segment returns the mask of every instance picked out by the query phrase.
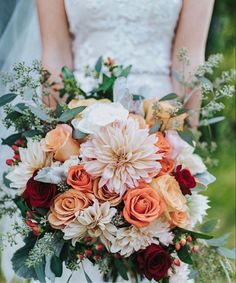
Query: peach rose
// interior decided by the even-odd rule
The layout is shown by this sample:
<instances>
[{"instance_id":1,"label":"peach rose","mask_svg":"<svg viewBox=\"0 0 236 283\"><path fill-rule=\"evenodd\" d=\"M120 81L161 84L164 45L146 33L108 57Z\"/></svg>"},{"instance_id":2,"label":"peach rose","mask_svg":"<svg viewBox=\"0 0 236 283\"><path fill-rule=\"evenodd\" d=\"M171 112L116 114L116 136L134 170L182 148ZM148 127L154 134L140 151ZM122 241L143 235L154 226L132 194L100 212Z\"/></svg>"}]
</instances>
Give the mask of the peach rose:
<instances>
[{"instance_id":1,"label":"peach rose","mask_svg":"<svg viewBox=\"0 0 236 283\"><path fill-rule=\"evenodd\" d=\"M174 177L167 174L161 176L160 177L154 178L150 184L153 189L161 196L167 205L169 211L176 211L174 210L182 211L186 211L186 199L182 193L178 183Z\"/></svg>"},{"instance_id":2,"label":"peach rose","mask_svg":"<svg viewBox=\"0 0 236 283\"><path fill-rule=\"evenodd\" d=\"M162 175L171 173L174 169L175 163L175 161L170 159L164 158L161 160L159 160L159 161L161 165L161 169L157 176L156 177L162 176Z\"/></svg>"},{"instance_id":3,"label":"peach rose","mask_svg":"<svg viewBox=\"0 0 236 283\"><path fill-rule=\"evenodd\" d=\"M85 192L92 192L92 188L93 186L91 177L86 171L83 166L84 165L74 165L76 166L71 166L69 169L67 179L67 184L71 185L74 189Z\"/></svg>"},{"instance_id":4,"label":"peach rose","mask_svg":"<svg viewBox=\"0 0 236 283\"><path fill-rule=\"evenodd\" d=\"M168 155L172 150L172 146L168 143L164 136L162 132L158 131L156 134L157 138L158 136L158 142L157 140L156 146L159 148L158 153L163 153L164 156Z\"/></svg>"},{"instance_id":5,"label":"peach rose","mask_svg":"<svg viewBox=\"0 0 236 283\"><path fill-rule=\"evenodd\" d=\"M56 126L56 128L47 133L46 137L42 140L42 147L45 152L53 152L54 154L54 159L63 162L71 157L71 156L76 155L78 156L80 153L80 147L77 141L72 138L72 128L66 124L60 124Z\"/></svg>"},{"instance_id":6,"label":"peach rose","mask_svg":"<svg viewBox=\"0 0 236 283\"><path fill-rule=\"evenodd\" d=\"M79 191L77 190L71 189L59 195L54 199L53 204L50 208L51 212L48 217L49 222L53 228L58 229L62 229L73 221L75 217L75 213L89 206L91 203L92 196Z\"/></svg>"},{"instance_id":7,"label":"peach rose","mask_svg":"<svg viewBox=\"0 0 236 283\"><path fill-rule=\"evenodd\" d=\"M169 216L171 219L172 224L181 228L185 228L189 225L190 221L190 219L189 215L187 211L173 211L169 213Z\"/></svg>"},{"instance_id":8,"label":"peach rose","mask_svg":"<svg viewBox=\"0 0 236 283\"><path fill-rule=\"evenodd\" d=\"M136 114L130 113L129 116L130 117L137 121L139 123L139 127L142 129L146 128L147 126L147 125L144 118L141 116Z\"/></svg>"},{"instance_id":9,"label":"peach rose","mask_svg":"<svg viewBox=\"0 0 236 283\"><path fill-rule=\"evenodd\" d=\"M125 195L124 200L125 205L123 211L124 218L130 223L134 225L139 228L149 225L149 223L153 221L162 215L162 214L166 208L166 206L163 200L159 195L153 188L146 184L142 183L138 188L134 189L130 189Z\"/></svg>"},{"instance_id":10,"label":"peach rose","mask_svg":"<svg viewBox=\"0 0 236 283\"><path fill-rule=\"evenodd\" d=\"M93 192L95 196L99 201L99 202L103 202L102 203L107 201L109 202L111 206L116 206L122 201L122 197L116 193L114 192L110 192L105 184L103 187L99 188L98 184L99 182L99 178L98 178L93 181Z\"/></svg>"}]
</instances>

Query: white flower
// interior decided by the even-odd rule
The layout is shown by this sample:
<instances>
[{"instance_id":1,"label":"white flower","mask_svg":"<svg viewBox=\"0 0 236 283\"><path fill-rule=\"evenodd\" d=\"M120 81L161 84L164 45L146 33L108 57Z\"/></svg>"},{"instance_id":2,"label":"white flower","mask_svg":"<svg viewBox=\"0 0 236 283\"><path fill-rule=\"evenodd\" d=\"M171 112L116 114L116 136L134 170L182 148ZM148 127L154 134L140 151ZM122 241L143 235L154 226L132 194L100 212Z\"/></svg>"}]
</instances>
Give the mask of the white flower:
<instances>
[{"instance_id":1,"label":"white flower","mask_svg":"<svg viewBox=\"0 0 236 283\"><path fill-rule=\"evenodd\" d=\"M75 245L75 243L83 238L87 235L91 236L93 238L100 238L101 241L109 250L110 242L114 240L114 236L116 232L116 227L110 223L112 219L116 212L116 208L111 208L109 202L106 202L100 205L98 201L95 198L93 205L77 213L75 221L71 223L63 229L64 235L64 239L67 240L72 239L72 245Z\"/></svg>"},{"instance_id":2,"label":"white flower","mask_svg":"<svg viewBox=\"0 0 236 283\"><path fill-rule=\"evenodd\" d=\"M127 227L118 229L116 237L111 246L111 253L115 253L119 252L122 256L128 257L134 252L139 250L144 249L152 243L157 244L161 243L165 245L169 245L173 239L173 235L170 231L170 228L168 223L161 222L160 220L156 220L146 227L138 228L134 226Z\"/></svg>"},{"instance_id":3,"label":"white flower","mask_svg":"<svg viewBox=\"0 0 236 283\"><path fill-rule=\"evenodd\" d=\"M37 181L54 184L57 184L61 182L66 180L68 171L70 167L75 165L79 164L79 159L76 155L75 157L71 157L70 159L65 161L63 164L57 161L52 164L51 167L46 167L39 170L37 174L34 178Z\"/></svg>"},{"instance_id":4,"label":"white flower","mask_svg":"<svg viewBox=\"0 0 236 283\"><path fill-rule=\"evenodd\" d=\"M156 175L161 167L158 161L161 157L161 155L156 153L158 149L155 145L157 141L156 135L149 135L148 129L140 129L138 124L134 119L130 118L125 122L120 122L114 123L102 128L97 134L92 136L89 140L81 145L81 155L86 171L91 175L95 177L101 177L99 184L99 188L106 184L110 191L114 191L118 194L123 195L128 188L133 188L138 186L138 182L141 178L148 183L152 181L152 176Z\"/></svg>"},{"instance_id":5,"label":"white flower","mask_svg":"<svg viewBox=\"0 0 236 283\"><path fill-rule=\"evenodd\" d=\"M83 112L82 115L83 115L82 119L76 119L72 120L72 124L74 128L79 130L84 133L92 134L97 133L100 129L100 128L109 124L115 121L124 121L128 118L129 112L119 103L97 103L87 107Z\"/></svg>"},{"instance_id":6,"label":"white flower","mask_svg":"<svg viewBox=\"0 0 236 283\"><path fill-rule=\"evenodd\" d=\"M172 159L176 159L176 163L177 165L181 164L184 168L188 168L193 175L199 174L205 172L207 169L202 160L200 156L194 153L195 148L194 147L190 145L181 138L176 131L167 131L166 134L166 138L168 142L169 142L173 149L171 153L170 153L168 157Z\"/></svg>"},{"instance_id":7,"label":"white flower","mask_svg":"<svg viewBox=\"0 0 236 283\"><path fill-rule=\"evenodd\" d=\"M207 214L207 209L211 207L208 205L209 201L207 197L196 193L194 193L190 196L186 195L187 201L187 206L189 211L191 222L191 227L193 227L198 223L202 223L204 216L208 215Z\"/></svg>"},{"instance_id":8,"label":"white flower","mask_svg":"<svg viewBox=\"0 0 236 283\"><path fill-rule=\"evenodd\" d=\"M169 273L170 277L169 279L169 283L194 283L194 280L190 279L189 280L190 270L188 266L188 265L182 262L180 266L174 266L174 272L170 268Z\"/></svg>"},{"instance_id":9,"label":"white flower","mask_svg":"<svg viewBox=\"0 0 236 283\"><path fill-rule=\"evenodd\" d=\"M42 168L46 166L50 166L52 162L52 155L43 151L40 142L29 139L27 143L27 148L21 148L19 149L19 153L21 160L21 161L18 165L14 167L13 171L12 171L6 176L11 182L10 186L14 188L19 188L23 189L26 185L27 181L31 178L34 172L35 171Z\"/></svg>"}]
</instances>

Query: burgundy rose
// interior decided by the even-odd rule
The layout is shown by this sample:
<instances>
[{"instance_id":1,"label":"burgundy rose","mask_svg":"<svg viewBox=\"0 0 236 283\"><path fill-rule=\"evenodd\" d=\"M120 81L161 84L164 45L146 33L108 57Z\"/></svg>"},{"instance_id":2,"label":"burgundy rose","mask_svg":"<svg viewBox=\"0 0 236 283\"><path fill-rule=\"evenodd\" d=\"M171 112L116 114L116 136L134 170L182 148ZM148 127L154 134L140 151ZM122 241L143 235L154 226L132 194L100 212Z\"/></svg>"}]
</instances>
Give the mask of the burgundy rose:
<instances>
[{"instance_id":1,"label":"burgundy rose","mask_svg":"<svg viewBox=\"0 0 236 283\"><path fill-rule=\"evenodd\" d=\"M159 245L151 244L151 245L137 255L137 262L141 271L146 277L149 281L153 279L157 281L158 281L166 277L167 277L169 268L170 268L172 263L172 259L170 255L163 247Z\"/></svg>"},{"instance_id":2,"label":"burgundy rose","mask_svg":"<svg viewBox=\"0 0 236 283\"><path fill-rule=\"evenodd\" d=\"M190 194L188 195L192 195L192 193L190 189L194 188L196 186L196 182L194 177L192 176L191 172L187 169L182 169L182 165L178 165L176 168L175 177L179 184L183 195Z\"/></svg>"},{"instance_id":3,"label":"burgundy rose","mask_svg":"<svg viewBox=\"0 0 236 283\"><path fill-rule=\"evenodd\" d=\"M45 208L49 208L51 204L53 199L56 195L58 191L56 185L35 181L34 178L37 173L35 172L31 178L27 181L26 188L22 195L23 199L26 201L30 208L35 207Z\"/></svg>"}]
</instances>

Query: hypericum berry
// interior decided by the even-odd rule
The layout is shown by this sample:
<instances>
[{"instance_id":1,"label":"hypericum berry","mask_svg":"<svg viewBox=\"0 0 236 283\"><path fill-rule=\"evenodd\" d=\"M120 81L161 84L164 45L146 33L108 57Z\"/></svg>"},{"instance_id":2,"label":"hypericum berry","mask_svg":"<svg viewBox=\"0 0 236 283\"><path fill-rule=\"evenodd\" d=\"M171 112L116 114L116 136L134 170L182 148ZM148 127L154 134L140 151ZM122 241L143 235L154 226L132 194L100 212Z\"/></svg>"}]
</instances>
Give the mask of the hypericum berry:
<instances>
[{"instance_id":1,"label":"hypericum berry","mask_svg":"<svg viewBox=\"0 0 236 283\"><path fill-rule=\"evenodd\" d=\"M104 249L104 245L101 243L100 243L96 245L95 248L97 251L102 251Z\"/></svg>"},{"instance_id":2,"label":"hypericum berry","mask_svg":"<svg viewBox=\"0 0 236 283\"><path fill-rule=\"evenodd\" d=\"M188 242L192 242L193 240L190 234L189 236L186 237L188 238L186 238Z\"/></svg>"},{"instance_id":3,"label":"hypericum berry","mask_svg":"<svg viewBox=\"0 0 236 283\"><path fill-rule=\"evenodd\" d=\"M95 255L93 258L95 261L100 260L102 258L101 255Z\"/></svg>"},{"instance_id":4,"label":"hypericum berry","mask_svg":"<svg viewBox=\"0 0 236 283\"><path fill-rule=\"evenodd\" d=\"M179 243L176 243L175 246L176 251L180 250L181 246Z\"/></svg>"},{"instance_id":5,"label":"hypericum berry","mask_svg":"<svg viewBox=\"0 0 236 283\"><path fill-rule=\"evenodd\" d=\"M192 252L197 253L199 251L199 247L197 246L193 246L192 248Z\"/></svg>"},{"instance_id":6,"label":"hypericum berry","mask_svg":"<svg viewBox=\"0 0 236 283\"><path fill-rule=\"evenodd\" d=\"M81 262L84 258L84 255L82 254L78 254L78 256L77 256Z\"/></svg>"},{"instance_id":7,"label":"hypericum berry","mask_svg":"<svg viewBox=\"0 0 236 283\"><path fill-rule=\"evenodd\" d=\"M175 258L174 261L173 261L176 266L180 266L181 263L179 259L177 258Z\"/></svg>"},{"instance_id":8,"label":"hypericum berry","mask_svg":"<svg viewBox=\"0 0 236 283\"><path fill-rule=\"evenodd\" d=\"M24 145L25 143L26 142L22 139L17 139L19 140L16 140L15 144L18 145Z\"/></svg>"},{"instance_id":9,"label":"hypericum berry","mask_svg":"<svg viewBox=\"0 0 236 283\"><path fill-rule=\"evenodd\" d=\"M19 154L15 154L13 157L16 161L20 161L20 155Z\"/></svg>"},{"instance_id":10,"label":"hypericum berry","mask_svg":"<svg viewBox=\"0 0 236 283\"><path fill-rule=\"evenodd\" d=\"M14 152L18 152L19 151L19 147L16 145L12 145L12 147L11 147Z\"/></svg>"},{"instance_id":11,"label":"hypericum berry","mask_svg":"<svg viewBox=\"0 0 236 283\"><path fill-rule=\"evenodd\" d=\"M88 236L84 238L84 242L88 243L92 241L92 237Z\"/></svg>"},{"instance_id":12,"label":"hypericum berry","mask_svg":"<svg viewBox=\"0 0 236 283\"><path fill-rule=\"evenodd\" d=\"M92 255L92 250L88 249L86 250L85 251L85 255L88 257Z\"/></svg>"},{"instance_id":13,"label":"hypericum berry","mask_svg":"<svg viewBox=\"0 0 236 283\"><path fill-rule=\"evenodd\" d=\"M12 166L14 164L14 160L10 159L8 159L7 158L6 163L8 166Z\"/></svg>"},{"instance_id":14,"label":"hypericum berry","mask_svg":"<svg viewBox=\"0 0 236 283\"><path fill-rule=\"evenodd\" d=\"M186 244L186 239L181 239L180 244L181 246L185 246Z\"/></svg>"}]
</instances>

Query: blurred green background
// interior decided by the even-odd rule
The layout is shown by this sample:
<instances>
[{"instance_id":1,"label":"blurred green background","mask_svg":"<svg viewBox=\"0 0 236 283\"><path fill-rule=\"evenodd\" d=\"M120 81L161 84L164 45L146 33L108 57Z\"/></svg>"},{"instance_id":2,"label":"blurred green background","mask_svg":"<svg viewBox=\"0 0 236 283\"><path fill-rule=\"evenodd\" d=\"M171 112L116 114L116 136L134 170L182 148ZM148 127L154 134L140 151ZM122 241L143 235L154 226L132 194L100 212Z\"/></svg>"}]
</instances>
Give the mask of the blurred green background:
<instances>
[{"instance_id":1,"label":"blurred green background","mask_svg":"<svg viewBox=\"0 0 236 283\"><path fill-rule=\"evenodd\" d=\"M222 113L226 118L225 120L217 124L213 128L213 136L218 145L216 156L219 162L218 166L216 167L209 168L211 173L216 176L217 181L208 188L207 194L210 198L211 202L210 204L212 208L210 209L208 218L215 218L219 219L219 228L216 232L217 236L227 232L231 233L228 244L229 248L235 246L235 216L236 214L235 207L235 146L236 122L235 117L235 95L234 97L226 100L226 106ZM210 54L215 53L222 53L225 57L224 62L220 65L220 70L228 70L236 67L235 64L235 38L236 34L235 17L235 0L223 0L225 1L216 0L207 44L206 57Z\"/></svg>"}]
</instances>

